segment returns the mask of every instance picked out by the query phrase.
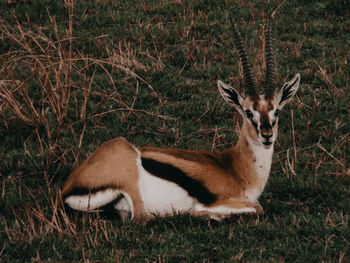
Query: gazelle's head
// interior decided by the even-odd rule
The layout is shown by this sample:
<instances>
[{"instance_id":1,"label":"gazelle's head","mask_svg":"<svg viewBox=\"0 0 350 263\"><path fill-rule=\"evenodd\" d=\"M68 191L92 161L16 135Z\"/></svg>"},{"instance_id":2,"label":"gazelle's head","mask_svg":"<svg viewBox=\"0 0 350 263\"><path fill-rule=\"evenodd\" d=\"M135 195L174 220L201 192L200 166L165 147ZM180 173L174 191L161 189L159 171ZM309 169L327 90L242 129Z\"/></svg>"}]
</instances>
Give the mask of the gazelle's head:
<instances>
[{"instance_id":1,"label":"gazelle's head","mask_svg":"<svg viewBox=\"0 0 350 263\"><path fill-rule=\"evenodd\" d=\"M284 105L290 101L297 91L300 83L300 74L298 73L294 78L283 85L279 92L276 92L274 81L275 81L275 64L272 49L271 30L270 22L268 22L265 37L265 54L266 70L265 95L258 95L257 91L257 87L252 74L252 70L247 60L244 46L236 25L232 23L234 35L243 69L246 88L246 98L242 98L234 88L225 84L220 80L217 82L220 93L226 102L235 107L238 112L243 116L243 124L242 129L248 139L255 144L263 145L266 148L270 148L274 143L277 137L278 131L278 120L279 112L283 109Z\"/></svg>"}]
</instances>

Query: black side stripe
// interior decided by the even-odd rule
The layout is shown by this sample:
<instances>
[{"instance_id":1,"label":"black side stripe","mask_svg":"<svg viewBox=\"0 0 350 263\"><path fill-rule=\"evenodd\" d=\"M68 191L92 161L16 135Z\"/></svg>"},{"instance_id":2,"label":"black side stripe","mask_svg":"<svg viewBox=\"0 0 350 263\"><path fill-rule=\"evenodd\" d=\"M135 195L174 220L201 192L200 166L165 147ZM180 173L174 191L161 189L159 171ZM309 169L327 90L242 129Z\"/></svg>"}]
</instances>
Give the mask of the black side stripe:
<instances>
[{"instance_id":1,"label":"black side stripe","mask_svg":"<svg viewBox=\"0 0 350 263\"><path fill-rule=\"evenodd\" d=\"M166 163L159 162L155 160L147 158L141 158L142 165L146 171L155 176L174 183L178 185L188 192L189 195L205 205L209 205L217 201L217 196L209 191L204 185L201 181L195 179L188 176L188 175L178 168Z\"/></svg>"}]
</instances>

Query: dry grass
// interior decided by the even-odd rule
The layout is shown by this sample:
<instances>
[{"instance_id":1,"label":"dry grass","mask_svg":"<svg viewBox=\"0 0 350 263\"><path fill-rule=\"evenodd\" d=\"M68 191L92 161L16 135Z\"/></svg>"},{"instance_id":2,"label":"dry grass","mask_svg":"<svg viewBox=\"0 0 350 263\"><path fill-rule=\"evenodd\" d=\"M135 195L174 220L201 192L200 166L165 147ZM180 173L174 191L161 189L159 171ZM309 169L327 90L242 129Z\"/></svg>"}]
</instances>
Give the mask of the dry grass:
<instances>
[{"instance_id":1,"label":"dry grass","mask_svg":"<svg viewBox=\"0 0 350 263\"><path fill-rule=\"evenodd\" d=\"M2 121L7 129L9 122L19 122L29 129L33 129L40 151L39 155L46 156L45 165L62 161L66 164L64 157L68 150L77 158L83 141L87 118L98 118L109 113L120 111L124 115L124 119L130 114L134 112L133 108L137 97L139 87L138 83L143 82L152 92L154 96L159 97L152 87L135 72L151 70L155 63L158 68L158 61L149 65L144 65L137 60L136 50L132 49L129 43L121 40L116 48L111 49L107 43L99 43L106 49L107 58L92 58L75 49L73 45L74 38L73 31L74 1L64 1L68 12L68 25L64 35L60 34L55 18L47 11L51 24L46 28L25 28L13 14L16 25L11 25L0 19L0 31L3 35L4 39L13 43L8 52L0 56L3 63L0 73L0 100ZM127 105L118 92L119 88L112 76L113 72L123 72L125 81L131 78L136 80L135 93L131 104ZM114 107L108 111L87 114L87 103L92 97L96 100L107 101L113 101ZM112 92L100 92L99 84L95 82L95 75L98 71L105 75L108 86L112 87ZM78 145L66 150L62 149L63 130L69 133L64 135L79 139ZM73 127L76 122L83 122L83 128L78 135ZM135 111L167 119L166 116L159 115L143 110ZM26 149L26 154L33 158L30 152ZM74 110L73 114L67 112ZM159 103L163 103L158 97ZM152 56L148 53L147 58ZM98 41L104 37L102 35Z\"/></svg>"},{"instance_id":2,"label":"dry grass","mask_svg":"<svg viewBox=\"0 0 350 263\"><path fill-rule=\"evenodd\" d=\"M146 226L138 226L131 222L122 223L115 218L108 220L103 215L71 213L55 209L56 195L68 173L90 152L105 140L115 136L125 136L135 144L218 150L231 146L236 141L240 119L218 99L214 81L219 78L238 86L242 83L242 70L237 64L237 51L232 48L232 36L223 10L224 2L215 5L173 0L169 6L162 2L148 2L136 3L100 1L96 4L68 1L56 5L65 12L66 18L62 19L48 3L40 18L35 21L36 11L26 18L21 12L26 8L37 7L35 2L7 1L13 9L11 15L0 19L0 43L4 43L0 57L0 133L5 139L0 155L0 220L1 230L0 257L5 260L32 261L54 261L181 262L234 260L239 261L287 261L311 259L320 262L349 262L349 155L350 137L348 120L350 99L348 68L349 52L340 32L347 31L347 22L340 21L341 15L334 17L311 16L323 6L309 7L307 3L278 2L252 2L238 1L239 8L235 13L249 49L250 58L259 83L264 79L263 28L260 24L270 9L276 18L274 42L277 50L276 60L279 64L280 79L301 71L303 85L291 106L283 113L270 182L261 199L267 213L261 218L238 216L221 224L184 216L155 220ZM331 40L324 32L335 35ZM90 38L83 38L87 29ZM84 21L90 21L85 28Z\"/></svg>"}]
</instances>

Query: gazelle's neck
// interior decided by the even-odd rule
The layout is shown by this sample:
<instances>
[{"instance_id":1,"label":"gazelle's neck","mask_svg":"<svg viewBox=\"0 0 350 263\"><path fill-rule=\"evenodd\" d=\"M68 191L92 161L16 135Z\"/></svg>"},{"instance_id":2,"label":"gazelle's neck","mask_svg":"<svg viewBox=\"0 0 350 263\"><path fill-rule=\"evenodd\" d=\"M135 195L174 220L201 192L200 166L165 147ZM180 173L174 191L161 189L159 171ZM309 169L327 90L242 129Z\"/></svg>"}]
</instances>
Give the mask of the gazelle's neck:
<instances>
[{"instance_id":1,"label":"gazelle's neck","mask_svg":"<svg viewBox=\"0 0 350 263\"><path fill-rule=\"evenodd\" d=\"M246 181L245 189L246 198L250 201L255 202L258 198L262 192L266 184L269 177L272 161L273 149L273 145L267 149L261 144L255 142L247 136L245 132L242 131L239 140L234 148L239 157L236 161L241 163L240 165L245 172L244 177L245 175L244 181Z\"/></svg>"},{"instance_id":2,"label":"gazelle's neck","mask_svg":"<svg viewBox=\"0 0 350 263\"><path fill-rule=\"evenodd\" d=\"M273 151L273 145L272 145L267 149L262 145L261 144L257 144L254 142L249 142L248 138L248 142L249 148L250 148L254 159L253 158L254 167L256 168L256 172L259 178L263 178L268 177L271 168Z\"/></svg>"},{"instance_id":3,"label":"gazelle's neck","mask_svg":"<svg viewBox=\"0 0 350 263\"><path fill-rule=\"evenodd\" d=\"M242 133L235 147L235 150L240 153L245 162L250 162L246 166L251 166L250 164L252 164L258 177L265 176L265 175L261 173L267 173L269 174L272 162L273 148L273 144L268 148L261 144L255 142L245 136Z\"/></svg>"},{"instance_id":4,"label":"gazelle's neck","mask_svg":"<svg viewBox=\"0 0 350 263\"><path fill-rule=\"evenodd\" d=\"M268 148L260 142L255 137L255 140L253 136L257 136L254 128L250 125L248 126L246 121L244 121L242 127L239 140L237 145L240 145L241 149L245 151L249 155L250 155L253 162L254 168L255 166L256 173L259 178L263 178L269 175L272 161L272 157L274 148L274 143Z\"/></svg>"}]
</instances>

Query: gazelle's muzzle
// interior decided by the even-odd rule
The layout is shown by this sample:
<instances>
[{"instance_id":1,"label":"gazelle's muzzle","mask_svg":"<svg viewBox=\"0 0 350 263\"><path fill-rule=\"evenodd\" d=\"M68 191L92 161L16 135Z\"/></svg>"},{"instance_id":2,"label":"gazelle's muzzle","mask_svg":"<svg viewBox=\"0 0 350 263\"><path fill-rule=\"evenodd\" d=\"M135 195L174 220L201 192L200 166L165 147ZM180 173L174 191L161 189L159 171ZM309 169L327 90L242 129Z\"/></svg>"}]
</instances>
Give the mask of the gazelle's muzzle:
<instances>
[{"instance_id":1,"label":"gazelle's muzzle","mask_svg":"<svg viewBox=\"0 0 350 263\"><path fill-rule=\"evenodd\" d=\"M263 144L267 146L271 145L273 142L273 130L272 126L268 120L268 118L267 118L263 120L262 119L262 123L259 128L260 130L260 134L263 139L264 139Z\"/></svg>"}]
</instances>

